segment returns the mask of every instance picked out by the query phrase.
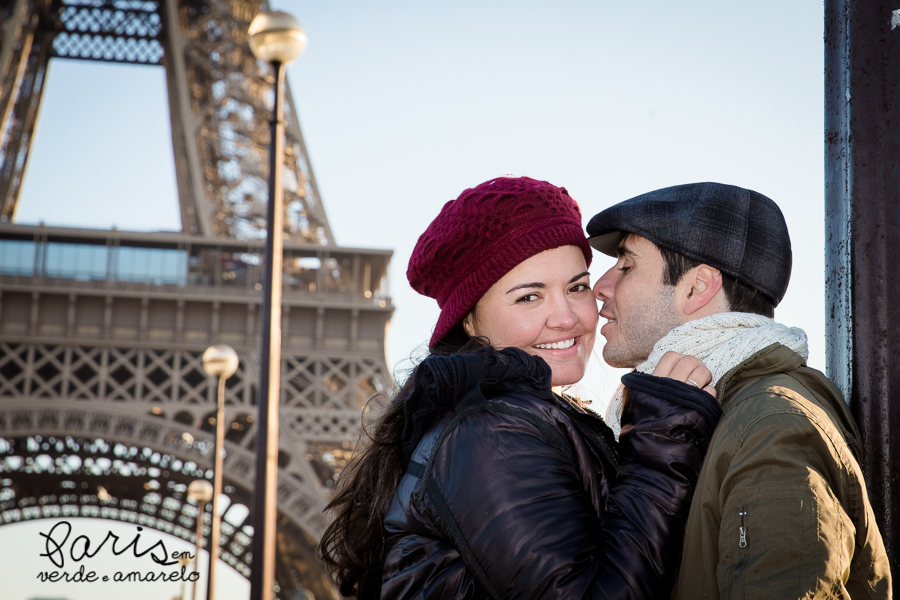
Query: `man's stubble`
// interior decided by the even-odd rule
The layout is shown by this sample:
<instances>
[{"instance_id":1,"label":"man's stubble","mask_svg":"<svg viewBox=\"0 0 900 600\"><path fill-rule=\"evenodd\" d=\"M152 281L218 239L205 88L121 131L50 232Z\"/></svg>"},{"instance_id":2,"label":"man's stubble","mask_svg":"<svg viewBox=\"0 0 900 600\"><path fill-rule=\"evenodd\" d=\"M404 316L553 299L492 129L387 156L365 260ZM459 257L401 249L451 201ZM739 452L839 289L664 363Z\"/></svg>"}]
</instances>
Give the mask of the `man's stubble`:
<instances>
[{"instance_id":1,"label":"man's stubble","mask_svg":"<svg viewBox=\"0 0 900 600\"><path fill-rule=\"evenodd\" d=\"M628 311L628 316L623 320L620 315L617 321L618 335L612 341L608 341L603 349L604 360L611 366L619 368L632 368L646 361L657 342L672 330L683 323L675 307L675 286L661 284L654 295L647 298L645 303Z\"/></svg>"}]
</instances>

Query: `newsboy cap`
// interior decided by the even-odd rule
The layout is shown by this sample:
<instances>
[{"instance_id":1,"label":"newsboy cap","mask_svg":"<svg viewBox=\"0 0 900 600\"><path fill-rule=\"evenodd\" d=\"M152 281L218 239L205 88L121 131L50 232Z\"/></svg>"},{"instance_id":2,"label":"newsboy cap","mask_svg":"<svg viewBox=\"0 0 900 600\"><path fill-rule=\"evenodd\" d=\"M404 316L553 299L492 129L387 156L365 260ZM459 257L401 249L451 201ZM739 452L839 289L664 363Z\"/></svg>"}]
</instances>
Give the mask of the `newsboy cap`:
<instances>
[{"instance_id":1,"label":"newsboy cap","mask_svg":"<svg viewBox=\"0 0 900 600\"><path fill-rule=\"evenodd\" d=\"M716 268L762 292L777 306L784 296L789 282L792 265L792 253L788 229L782 213L774 201L755 191L721 183L705 182L674 186L649 192L611 206L594 216L587 226L589 240L594 249L614 257L622 232L637 234L660 246Z\"/></svg>"}]
</instances>

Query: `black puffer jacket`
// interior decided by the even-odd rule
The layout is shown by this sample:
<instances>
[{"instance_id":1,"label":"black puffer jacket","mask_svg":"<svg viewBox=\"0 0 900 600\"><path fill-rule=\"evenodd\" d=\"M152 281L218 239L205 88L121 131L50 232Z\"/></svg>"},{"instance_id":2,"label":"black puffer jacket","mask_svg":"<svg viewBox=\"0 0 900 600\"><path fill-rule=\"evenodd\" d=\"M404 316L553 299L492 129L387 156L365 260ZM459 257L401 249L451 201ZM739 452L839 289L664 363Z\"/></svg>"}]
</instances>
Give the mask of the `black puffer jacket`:
<instances>
[{"instance_id":1,"label":"black puffer jacket","mask_svg":"<svg viewBox=\"0 0 900 600\"><path fill-rule=\"evenodd\" d=\"M624 376L627 392L618 452L604 444L601 421L552 394L547 363L516 349L485 350L482 354L428 358L416 371L415 390L407 401L406 440L413 448L409 472L402 478L387 516L382 600L438 598L566 598L643 599L667 597L678 565L684 525L697 475L720 412L713 397L684 383L637 373Z\"/></svg>"}]
</instances>

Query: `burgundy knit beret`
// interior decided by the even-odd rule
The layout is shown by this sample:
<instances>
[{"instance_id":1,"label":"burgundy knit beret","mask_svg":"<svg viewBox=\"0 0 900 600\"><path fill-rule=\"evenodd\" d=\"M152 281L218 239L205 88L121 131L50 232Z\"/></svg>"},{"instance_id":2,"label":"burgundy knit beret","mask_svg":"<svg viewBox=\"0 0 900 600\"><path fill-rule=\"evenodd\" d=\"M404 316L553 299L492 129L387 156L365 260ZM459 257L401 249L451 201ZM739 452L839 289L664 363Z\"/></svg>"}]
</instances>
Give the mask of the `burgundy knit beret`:
<instances>
[{"instance_id":1,"label":"burgundy knit beret","mask_svg":"<svg viewBox=\"0 0 900 600\"><path fill-rule=\"evenodd\" d=\"M464 191L456 200L447 202L437 217L420 237L410 259L407 276L412 288L421 294L437 300L441 313L429 345L433 347L472 310L484 294L502 277L523 261L546 250L573 244L581 249L587 265L591 263L591 250L582 227L580 208L564 188L525 177L500 177Z\"/></svg>"}]
</instances>

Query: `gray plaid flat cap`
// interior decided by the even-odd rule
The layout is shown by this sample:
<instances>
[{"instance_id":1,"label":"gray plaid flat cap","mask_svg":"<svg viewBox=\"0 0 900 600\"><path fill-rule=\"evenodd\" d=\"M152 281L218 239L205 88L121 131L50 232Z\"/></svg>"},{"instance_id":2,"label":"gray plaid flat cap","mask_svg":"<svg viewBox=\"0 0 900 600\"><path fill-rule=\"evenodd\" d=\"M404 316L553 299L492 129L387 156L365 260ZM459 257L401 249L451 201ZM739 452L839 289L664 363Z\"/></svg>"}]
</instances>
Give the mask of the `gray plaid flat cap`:
<instances>
[{"instance_id":1,"label":"gray plaid flat cap","mask_svg":"<svg viewBox=\"0 0 900 600\"><path fill-rule=\"evenodd\" d=\"M720 183L705 182L674 186L650 192L616 204L595 215L586 227L593 248L611 256L616 256L616 249L623 232L638 234L658 245L714 267L757 289L771 299L776 306L783 298L789 282L792 265L792 253L788 229L782 213L774 201L754 191Z\"/></svg>"}]
</instances>

